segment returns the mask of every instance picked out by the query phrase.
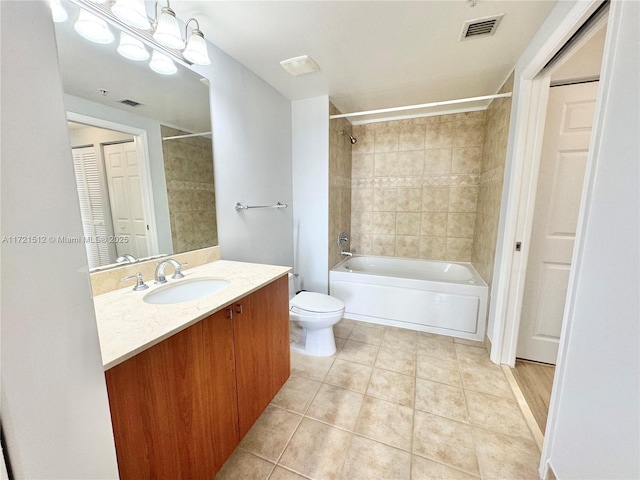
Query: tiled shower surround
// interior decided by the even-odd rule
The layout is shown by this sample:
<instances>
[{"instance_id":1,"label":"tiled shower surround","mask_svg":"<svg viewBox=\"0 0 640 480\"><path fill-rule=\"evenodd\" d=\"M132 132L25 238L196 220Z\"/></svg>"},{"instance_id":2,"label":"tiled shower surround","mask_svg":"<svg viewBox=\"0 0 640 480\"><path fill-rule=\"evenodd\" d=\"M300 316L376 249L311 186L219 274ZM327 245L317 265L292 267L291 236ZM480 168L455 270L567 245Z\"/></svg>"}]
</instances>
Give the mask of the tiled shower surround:
<instances>
[{"instance_id":1,"label":"tiled shower surround","mask_svg":"<svg viewBox=\"0 0 640 480\"><path fill-rule=\"evenodd\" d=\"M203 136L163 141L163 152L173 248L175 252L183 252L207 247L218 244L215 205L212 140ZM182 135L189 133L161 125L162 137Z\"/></svg>"},{"instance_id":2,"label":"tiled shower surround","mask_svg":"<svg viewBox=\"0 0 640 480\"><path fill-rule=\"evenodd\" d=\"M352 251L363 254L456 261L471 261L476 221L483 146L485 138L485 111L473 112L376 123L353 127L353 135L359 140L352 148L352 208L351 219Z\"/></svg>"},{"instance_id":3,"label":"tiled shower surround","mask_svg":"<svg viewBox=\"0 0 640 480\"><path fill-rule=\"evenodd\" d=\"M485 141L482 158L476 223L475 227L472 258L472 262L474 266L486 282L491 286L492 282L502 191L509 127L511 104L511 98L501 98L493 100L486 112L485 131ZM498 93L512 92L513 84L512 74Z\"/></svg>"},{"instance_id":4,"label":"tiled shower surround","mask_svg":"<svg viewBox=\"0 0 640 480\"><path fill-rule=\"evenodd\" d=\"M341 131L352 132L351 124L345 119L330 120L329 139L329 235L329 269L342 260L337 242L338 234L342 231L349 233L351 229L351 175L352 171L351 152L351 144L348 137L340 134ZM329 106L331 115L341 114L331 102Z\"/></svg>"}]
</instances>

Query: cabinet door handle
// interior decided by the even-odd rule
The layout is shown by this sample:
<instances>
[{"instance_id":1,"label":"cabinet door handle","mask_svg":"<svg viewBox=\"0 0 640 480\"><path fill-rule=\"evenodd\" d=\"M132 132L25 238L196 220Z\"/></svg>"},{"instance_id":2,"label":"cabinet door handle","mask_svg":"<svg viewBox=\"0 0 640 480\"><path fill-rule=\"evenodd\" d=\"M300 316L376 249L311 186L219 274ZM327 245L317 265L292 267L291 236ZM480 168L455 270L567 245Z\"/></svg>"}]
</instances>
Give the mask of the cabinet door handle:
<instances>
[{"instance_id":1,"label":"cabinet door handle","mask_svg":"<svg viewBox=\"0 0 640 480\"><path fill-rule=\"evenodd\" d=\"M227 313L227 319L233 319L233 308L231 306L226 309Z\"/></svg>"},{"instance_id":2,"label":"cabinet door handle","mask_svg":"<svg viewBox=\"0 0 640 480\"><path fill-rule=\"evenodd\" d=\"M243 308L242 304L236 304L236 313L241 314L243 313Z\"/></svg>"}]
</instances>

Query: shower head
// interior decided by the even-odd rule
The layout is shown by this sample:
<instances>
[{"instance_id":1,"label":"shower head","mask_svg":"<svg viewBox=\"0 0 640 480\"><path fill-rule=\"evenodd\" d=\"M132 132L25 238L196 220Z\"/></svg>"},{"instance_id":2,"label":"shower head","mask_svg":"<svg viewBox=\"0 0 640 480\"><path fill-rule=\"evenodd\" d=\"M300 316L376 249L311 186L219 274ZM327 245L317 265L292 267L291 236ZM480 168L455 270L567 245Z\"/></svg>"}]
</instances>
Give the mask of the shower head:
<instances>
[{"instance_id":1,"label":"shower head","mask_svg":"<svg viewBox=\"0 0 640 480\"><path fill-rule=\"evenodd\" d=\"M340 133L340 134L345 135L349 137L350 141L351 144L355 144L357 141L358 140L349 133L343 130Z\"/></svg>"}]
</instances>

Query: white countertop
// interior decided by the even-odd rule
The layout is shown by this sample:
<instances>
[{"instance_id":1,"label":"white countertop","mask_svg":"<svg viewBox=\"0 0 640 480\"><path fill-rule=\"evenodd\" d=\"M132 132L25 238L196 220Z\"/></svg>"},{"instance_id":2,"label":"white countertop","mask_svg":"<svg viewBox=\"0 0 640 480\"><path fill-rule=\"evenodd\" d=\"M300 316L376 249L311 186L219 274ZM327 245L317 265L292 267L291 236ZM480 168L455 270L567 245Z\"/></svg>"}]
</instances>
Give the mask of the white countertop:
<instances>
[{"instance_id":1,"label":"white countertop","mask_svg":"<svg viewBox=\"0 0 640 480\"><path fill-rule=\"evenodd\" d=\"M142 299L144 295L159 288L181 280L171 279L172 267L167 268L167 283L162 285L153 285L153 279L144 281L150 288L143 291L133 291L131 286L94 297L94 302L103 364L105 371L130 358L241 298L253 292L290 271L290 267L256 264L221 260L182 271L186 277L182 280L204 277L222 279L229 281L229 286L214 294L195 300L175 304L155 305L145 303Z\"/></svg>"}]
</instances>

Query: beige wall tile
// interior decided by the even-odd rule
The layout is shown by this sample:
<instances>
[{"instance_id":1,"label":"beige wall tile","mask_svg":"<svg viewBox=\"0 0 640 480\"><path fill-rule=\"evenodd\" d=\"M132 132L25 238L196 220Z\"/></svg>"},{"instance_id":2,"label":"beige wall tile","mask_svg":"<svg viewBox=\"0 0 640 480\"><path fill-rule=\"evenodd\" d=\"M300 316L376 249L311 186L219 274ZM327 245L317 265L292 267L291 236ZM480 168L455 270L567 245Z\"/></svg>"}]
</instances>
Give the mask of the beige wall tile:
<instances>
[{"instance_id":1,"label":"beige wall tile","mask_svg":"<svg viewBox=\"0 0 640 480\"><path fill-rule=\"evenodd\" d=\"M482 153L481 168L482 175L477 210L483 214L477 216L471 260L485 281L491 286L492 282L498 223L500 213L501 195L509 127L509 121L511 106L511 98L494 99L486 112L483 154ZM511 91L513 82L513 73L499 92Z\"/></svg>"},{"instance_id":2,"label":"beige wall tile","mask_svg":"<svg viewBox=\"0 0 640 480\"><path fill-rule=\"evenodd\" d=\"M493 208L488 205L500 201L500 189L479 189L480 173L484 172L483 151L490 141L485 142L485 132L490 126L495 130L494 137L501 138L508 123L498 116L482 111L366 124L351 128L355 135L367 139L367 146L353 146L351 208L352 246L367 254L457 261L467 261L474 255L486 257L491 241L495 242L495 236L488 232L490 224L487 216L477 215L481 208ZM472 240L477 229L487 236L474 247ZM499 178L499 173L491 171L481 177ZM484 262L481 267L489 270L491 262ZM503 105L495 111L505 112L509 110ZM369 217L363 212L374 212ZM374 156L371 146L372 137Z\"/></svg>"},{"instance_id":3,"label":"beige wall tile","mask_svg":"<svg viewBox=\"0 0 640 480\"><path fill-rule=\"evenodd\" d=\"M375 137L374 133L370 133L365 131L356 131L354 128L353 134L357 139L357 143L352 146L352 154L359 154L374 153Z\"/></svg>"},{"instance_id":4,"label":"beige wall tile","mask_svg":"<svg viewBox=\"0 0 640 480\"><path fill-rule=\"evenodd\" d=\"M409 126L405 126L400 129L399 140L399 150L401 151L424 150L425 142L425 125L411 125Z\"/></svg>"},{"instance_id":5,"label":"beige wall tile","mask_svg":"<svg viewBox=\"0 0 640 480\"><path fill-rule=\"evenodd\" d=\"M436 149L427 149L424 153L424 174L448 174L451 172L452 152L452 148L438 148Z\"/></svg>"},{"instance_id":6,"label":"beige wall tile","mask_svg":"<svg viewBox=\"0 0 640 480\"><path fill-rule=\"evenodd\" d=\"M373 234L372 237L372 254L378 256L395 256L395 235L377 235Z\"/></svg>"},{"instance_id":7,"label":"beige wall tile","mask_svg":"<svg viewBox=\"0 0 640 480\"><path fill-rule=\"evenodd\" d=\"M396 224L395 231L396 235L420 235L421 213L407 212L396 212Z\"/></svg>"},{"instance_id":8,"label":"beige wall tile","mask_svg":"<svg viewBox=\"0 0 640 480\"><path fill-rule=\"evenodd\" d=\"M351 245L351 252L355 254L364 255L372 255L373 251L372 247L373 235L368 233L364 234L352 234Z\"/></svg>"},{"instance_id":9,"label":"beige wall tile","mask_svg":"<svg viewBox=\"0 0 640 480\"><path fill-rule=\"evenodd\" d=\"M461 238L447 238L446 256L447 260L465 262L470 261L472 251L473 239Z\"/></svg>"},{"instance_id":10,"label":"beige wall tile","mask_svg":"<svg viewBox=\"0 0 640 480\"><path fill-rule=\"evenodd\" d=\"M352 177L369 177L373 176L374 153L369 154L353 154L352 161Z\"/></svg>"},{"instance_id":11,"label":"beige wall tile","mask_svg":"<svg viewBox=\"0 0 640 480\"><path fill-rule=\"evenodd\" d=\"M449 190L449 205L448 212L467 212L469 213L477 211L478 196L479 188L477 187L451 187Z\"/></svg>"},{"instance_id":12,"label":"beige wall tile","mask_svg":"<svg viewBox=\"0 0 640 480\"><path fill-rule=\"evenodd\" d=\"M397 170L398 158L398 152L390 152L388 153L376 153L374 156L374 176L391 176L395 174Z\"/></svg>"},{"instance_id":13,"label":"beige wall tile","mask_svg":"<svg viewBox=\"0 0 640 480\"><path fill-rule=\"evenodd\" d=\"M352 206L351 204L352 211L371 211L373 203L373 188L359 188L354 190L353 188L351 196Z\"/></svg>"},{"instance_id":14,"label":"beige wall tile","mask_svg":"<svg viewBox=\"0 0 640 480\"><path fill-rule=\"evenodd\" d=\"M422 176L424 171L424 151L421 150L414 151L400 152L399 154L397 168L393 175L397 176Z\"/></svg>"},{"instance_id":15,"label":"beige wall tile","mask_svg":"<svg viewBox=\"0 0 640 480\"><path fill-rule=\"evenodd\" d=\"M351 214L351 224L353 231L361 233L371 233L372 229L372 211L367 211L353 210ZM356 234L352 234L352 238L353 236Z\"/></svg>"},{"instance_id":16,"label":"beige wall tile","mask_svg":"<svg viewBox=\"0 0 640 480\"><path fill-rule=\"evenodd\" d=\"M420 248L419 257L423 259L442 260L446 258L446 237L436 237L420 236Z\"/></svg>"},{"instance_id":17,"label":"beige wall tile","mask_svg":"<svg viewBox=\"0 0 640 480\"><path fill-rule=\"evenodd\" d=\"M419 258L420 250L420 236L407 236L397 235L396 238L395 255L399 257L410 258Z\"/></svg>"},{"instance_id":18,"label":"beige wall tile","mask_svg":"<svg viewBox=\"0 0 640 480\"><path fill-rule=\"evenodd\" d=\"M397 188L374 188L373 201L373 211L384 211L395 212L397 205Z\"/></svg>"},{"instance_id":19,"label":"beige wall tile","mask_svg":"<svg viewBox=\"0 0 640 480\"><path fill-rule=\"evenodd\" d=\"M375 133L375 153L393 152L397 152L399 145L399 136L397 132L380 131Z\"/></svg>"},{"instance_id":20,"label":"beige wall tile","mask_svg":"<svg viewBox=\"0 0 640 480\"><path fill-rule=\"evenodd\" d=\"M481 169L482 151L482 147L465 147L461 148L453 148L451 172L454 173L479 173Z\"/></svg>"},{"instance_id":21,"label":"beige wall tile","mask_svg":"<svg viewBox=\"0 0 640 480\"><path fill-rule=\"evenodd\" d=\"M430 213L439 213L448 212L449 206L449 197L450 187L423 187L422 194L422 211Z\"/></svg>"},{"instance_id":22,"label":"beige wall tile","mask_svg":"<svg viewBox=\"0 0 640 480\"><path fill-rule=\"evenodd\" d=\"M450 213L448 214L447 231L447 237L466 238L473 239L476 217L476 213Z\"/></svg>"},{"instance_id":23,"label":"beige wall tile","mask_svg":"<svg viewBox=\"0 0 640 480\"><path fill-rule=\"evenodd\" d=\"M422 209L422 188L398 188L397 193L397 212L420 212Z\"/></svg>"},{"instance_id":24,"label":"beige wall tile","mask_svg":"<svg viewBox=\"0 0 640 480\"><path fill-rule=\"evenodd\" d=\"M447 147L451 147L453 145L454 127L452 123L441 123L437 124L427 125L425 129L425 148L430 149Z\"/></svg>"},{"instance_id":25,"label":"beige wall tile","mask_svg":"<svg viewBox=\"0 0 640 480\"><path fill-rule=\"evenodd\" d=\"M447 213L422 213L421 218L421 230L420 234L423 236L436 237L447 237Z\"/></svg>"},{"instance_id":26,"label":"beige wall tile","mask_svg":"<svg viewBox=\"0 0 640 480\"><path fill-rule=\"evenodd\" d=\"M483 120L469 119L471 120L465 120L455 123L455 131L453 143L453 146L457 147L470 146L482 146L484 137L484 124Z\"/></svg>"},{"instance_id":27,"label":"beige wall tile","mask_svg":"<svg viewBox=\"0 0 640 480\"><path fill-rule=\"evenodd\" d=\"M396 212L372 212L372 233L376 234L395 235L396 223Z\"/></svg>"}]
</instances>

